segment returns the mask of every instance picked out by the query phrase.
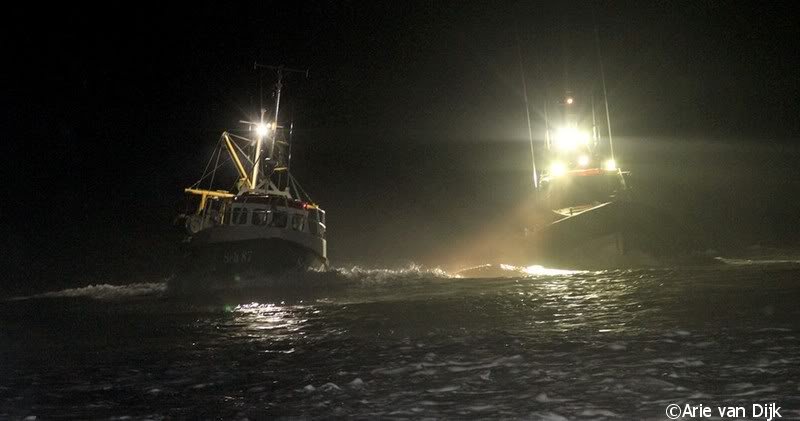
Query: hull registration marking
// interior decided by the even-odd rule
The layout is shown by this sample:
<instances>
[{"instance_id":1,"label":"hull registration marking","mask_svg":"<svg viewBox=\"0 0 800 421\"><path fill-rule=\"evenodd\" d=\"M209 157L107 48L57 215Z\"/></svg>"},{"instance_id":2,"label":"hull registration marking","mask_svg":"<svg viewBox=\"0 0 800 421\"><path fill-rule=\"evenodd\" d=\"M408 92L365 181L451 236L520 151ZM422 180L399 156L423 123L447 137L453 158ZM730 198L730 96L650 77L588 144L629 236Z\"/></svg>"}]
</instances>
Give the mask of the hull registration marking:
<instances>
[{"instance_id":1,"label":"hull registration marking","mask_svg":"<svg viewBox=\"0 0 800 421\"><path fill-rule=\"evenodd\" d=\"M244 250L242 251L230 251L224 253L224 263L229 264L246 263L250 263L252 260L253 250Z\"/></svg>"}]
</instances>

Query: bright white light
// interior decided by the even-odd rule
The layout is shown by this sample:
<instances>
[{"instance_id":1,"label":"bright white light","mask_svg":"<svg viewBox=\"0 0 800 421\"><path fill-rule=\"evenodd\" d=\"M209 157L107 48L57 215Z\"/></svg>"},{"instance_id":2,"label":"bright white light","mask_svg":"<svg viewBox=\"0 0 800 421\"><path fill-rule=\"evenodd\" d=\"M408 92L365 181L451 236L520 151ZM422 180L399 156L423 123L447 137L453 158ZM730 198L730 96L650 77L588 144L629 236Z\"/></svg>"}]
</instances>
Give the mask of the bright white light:
<instances>
[{"instance_id":1,"label":"bright white light","mask_svg":"<svg viewBox=\"0 0 800 421\"><path fill-rule=\"evenodd\" d=\"M537 275L548 276L569 275L579 273L583 271L548 268L539 265L533 265L526 267L521 270L528 275L532 275L535 276Z\"/></svg>"},{"instance_id":2,"label":"bright white light","mask_svg":"<svg viewBox=\"0 0 800 421\"><path fill-rule=\"evenodd\" d=\"M567 97L566 100L566 104L570 105L573 104L574 100L572 97Z\"/></svg>"},{"instance_id":3,"label":"bright white light","mask_svg":"<svg viewBox=\"0 0 800 421\"><path fill-rule=\"evenodd\" d=\"M261 123L256 126L256 131L258 136L262 137L266 136L271 128L272 124L270 124Z\"/></svg>"},{"instance_id":4,"label":"bright white light","mask_svg":"<svg viewBox=\"0 0 800 421\"><path fill-rule=\"evenodd\" d=\"M604 162L604 169L608 171L615 171L617 168L615 160L611 159L608 160Z\"/></svg>"},{"instance_id":5,"label":"bright white light","mask_svg":"<svg viewBox=\"0 0 800 421\"><path fill-rule=\"evenodd\" d=\"M579 156L577 161L580 166L585 167L589 165L590 161L590 159L588 155L582 155L580 156Z\"/></svg>"},{"instance_id":6,"label":"bright white light","mask_svg":"<svg viewBox=\"0 0 800 421\"><path fill-rule=\"evenodd\" d=\"M554 177L558 177L567 173L567 166L563 163L561 162L553 162L550 166L550 175Z\"/></svg>"},{"instance_id":7,"label":"bright white light","mask_svg":"<svg viewBox=\"0 0 800 421\"><path fill-rule=\"evenodd\" d=\"M581 145L588 145L589 141L589 137L588 133L579 130L573 127L562 127L564 128L557 129L555 135L554 139L556 147L563 150L572 150Z\"/></svg>"},{"instance_id":8,"label":"bright white light","mask_svg":"<svg viewBox=\"0 0 800 421\"><path fill-rule=\"evenodd\" d=\"M586 272L584 271L548 268L539 265L535 265L524 267L520 267L507 264L499 264L500 268L504 271L521 273L530 276L548 276L571 275ZM485 266L491 266L490 264Z\"/></svg>"}]
</instances>

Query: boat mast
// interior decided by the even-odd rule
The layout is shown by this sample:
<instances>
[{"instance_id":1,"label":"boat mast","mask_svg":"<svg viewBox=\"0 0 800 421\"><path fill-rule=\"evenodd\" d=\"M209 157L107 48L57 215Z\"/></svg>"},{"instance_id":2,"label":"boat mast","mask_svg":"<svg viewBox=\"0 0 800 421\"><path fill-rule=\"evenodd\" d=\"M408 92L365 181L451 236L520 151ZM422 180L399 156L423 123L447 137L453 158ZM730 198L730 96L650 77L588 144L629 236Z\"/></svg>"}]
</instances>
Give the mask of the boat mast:
<instances>
[{"instance_id":1,"label":"boat mast","mask_svg":"<svg viewBox=\"0 0 800 421\"><path fill-rule=\"evenodd\" d=\"M530 115L526 80L525 75L521 50L519 36L517 32L517 46L521 80L522 84L526 115L531 158L533 187L538 190L538 176L536 166L534 147Z\"/></svg>"},{"instance_id":2,"label":"boat mast","mask_svg":"<svg viewBox=\"0 0 800 421\"><path fill-rule=\"evenodd\" d=\"M289 68L282 65L267 65L255 62L254 69L268 69L275 70L277 74L277 80L275 86L275 102L274 121L268 124L269 129L268 133L271 133L272 139L269 155L270 160L274 159L275 147L278 139L277 134L282 87L283 72L300 73L308 77L308 69L304 70ZM256 159L254 166L253 186L255 186L257 172L260 165L261 142L263 136L259 136L257 144ZM264 118L265 110L262 110L261 117L261 124L264 124Z\"/></svg>"},{"instance_id":3,"label":"boat mast","mask_svg":"<svg viewBox=\"0 0 800 421\"><path fill-rule=\"evenodd\" d=\"M293 129L294 121L293 123L293 118L292 116L292 121L290 122L289 131L288 152L287 162L286 166L288 171L290 170L291 160L292 145L293 137Z\"/></svg>"},{"instance_id":4,"label":"boat mast","mask_svg":"<svg viewBox=\"0 0 800 421\"><path fill-rule=\"evenodd\" d=\"M599 142L599 134L597 128L597 124L595 107L595 103L594 92L592 92L591 99L592 123L592 134L593 148L596 148Z\"/></svg>"},{"instance_id":5,"label":"boat mast","mask_svg":"<svg viewBox=\"0 0 800 421\"><path fill-rule=\"evenodd\" d=\"M252 179L250 188L255 189L257 185L258 175L260 164L260 157L261 155L263 138L265 134L262 129L266 127L264 124L264 116L266 112L263 102L263 75L259 74L259 122L257 128L257 140L253 162Z\"/></svg>"},{"instance_id":6,"label":"boat mast","mask_svg":"<svg viewBox=\"0 0 800 421\"><path fill-rule=\"evenodd\" d=\"M547 150L550 151L551 147L550 128L549 124L548 107L548 103L547 99L545 99L544 104L544 109L545 131L545 138ZM547 98L546 94L545 97Z\"/></svg>"},{"instance_id":7,"label":"boat mast","mask_svg":"<svg viewBox=\"0 0 800 421\"><path fill-rule=\"evenodd\" d=\"M601 52L600 46L599 31L597 22L595 20L595 40L600 70L606 116L609 141L609 149L612 163L615 159L612 134L611 122L608 103L608 99L606 85L603 62Z\"/></svg>"},{"instance_id":8,"label":"boat mast","mask_svg":"<svg viewBox=\"0 0 800 421\"><path fill-rule=\"evenodd\" d=\"M253 169L250 189L255 189L257 185L258 175L260 164L260 159L262 147L262 141L265 134L260 131L262 130L257 130L257 138L255 155L253 163ZM259 127L264 127L264 116L265 110L262 109L260 114L261 114L260 120Z\"/></svg>"},{"instance_id":9,"label":"boat mast","mask_svg":"<svg viewBox=\"0 0 800 421\"><path fill-rule=\"evenodd\" d=\"M257 184L257 178L259 169L261 162L260 158L262 150L262 141L271 131L272 139L269 156L270 161L274 156L274 151L277 138L277 126L281 95L283 70L282 66L277 66L277 81L275 87L275 94L276 98L274 120L267 126L272 130L268 130L266 134L259 132L257 140L252 180L251 185L251 189L255 189ZM260 115L260 127L264 127L264 117L266 110L262 108ZM254 68L263 67L274 67L272 66L263 66L256 63Z\"/></svg>"},{"instance_id":10,"label":"boat mast","mask_svg":"<svg viewBox=\"0 0 800 421\"><path fill-rule=\"evenodd\" d=\"M281 97L283 71L282 67L278 67L277 72L277 81L275 86L276 92L276 101L275 105L274 126L273 135L269 158L273 160L274 154L275 145L277 138L277 127L279 114L279 110Z\"/></svg>"}]
</instances>

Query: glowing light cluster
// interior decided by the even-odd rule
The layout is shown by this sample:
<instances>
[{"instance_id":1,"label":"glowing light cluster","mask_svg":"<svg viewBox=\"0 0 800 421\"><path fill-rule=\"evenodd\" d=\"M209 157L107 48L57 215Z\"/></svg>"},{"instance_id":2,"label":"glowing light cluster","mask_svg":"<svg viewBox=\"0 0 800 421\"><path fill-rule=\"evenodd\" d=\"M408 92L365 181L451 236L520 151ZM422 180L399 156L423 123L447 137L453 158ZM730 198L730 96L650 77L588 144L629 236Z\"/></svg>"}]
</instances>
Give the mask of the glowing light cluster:
<instances>
[{"instance_id":1,"label":"glowing light cluster","mask_svg":"<svg viewBox=\"0 0 800 421\"><path fill-rule=\"evenodd\" d=\"M567 173L568 169L566 165L562 162L558 161L554 161L556 162L551 163L549 170L551 170L549 172L552 177L558 177L563 175Z\"/></svg>"},{"instance_id":2,"label":"glowing light cluster","mask_svg":"<svg viewBox=\"0 0 800 421\"><path fill-rule=\"evenodd\" d=\"M555 145L558 149L565 150L573 150L579 147L588 145L590 138L588 133L579 130L573 127L562 127L564 128L557 129L555 133L554 140Z\"/></svg>"},{"instance_id":3,"label":"glowing light cluster","mask_svg":"<svg viewBox=\"0 0 800 421\"><path fill-rule=\"evenodd\" d=\"M259 123L256 127L256 132L258 136L263 137L268 135L271 130L274 130L276 124L272 123Z\"/></svg>"}]
</instances>

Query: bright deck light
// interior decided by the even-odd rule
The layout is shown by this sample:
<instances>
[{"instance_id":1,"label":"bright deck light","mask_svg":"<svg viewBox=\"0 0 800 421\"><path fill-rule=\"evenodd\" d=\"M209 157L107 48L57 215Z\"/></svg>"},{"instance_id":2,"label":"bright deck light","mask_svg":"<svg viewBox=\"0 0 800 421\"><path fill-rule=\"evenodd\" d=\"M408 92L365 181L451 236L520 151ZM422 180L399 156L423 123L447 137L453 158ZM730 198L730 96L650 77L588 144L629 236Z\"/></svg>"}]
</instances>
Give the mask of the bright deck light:
<instances>
[{"instance_id":1,"label":"bright deck light","mask_svg":"<svg viewBox=\"0 0 800 421\"><path fill-rule=\"evenodd\" d=\"M272 125L267 123L261 123L256 126L256 131L258 136L262 137L266 136L271 128Z\"/></svg>"},{"instance_id":2,"label":"bright deck light","mask_svg":"<svg viewBox=\"0 0 800 421\"><path fill-rule=\"evenodd\" d=\"M588 133L579 130L573 127L565 127L556 130L555 136L554 138L556 147L563 150L572 150L582 145L588 145L589 139Z\"/></svg>"},{"instance_id":3,"label":"bright deck light","mask_svg":"<svg viewBox=\"0 0 800 421\"><path fill-rule=\"evenodd\" d=\"M574 99L571 97L567 97L566 100L566 104L570 105L574 103Z\"/></svg>"},{"instance_id":4,"label":"bright deck light","mask_svg":"<svg viewBox=\"0 0 800 421\"><path fill-rule=\"evenodd\" d=\"M589 165L590 161L590 159L588 155L582 155L580 156L579 156L577 161L579 166L585 167Z\"/></svg>"},{"instance_id":5,"label":"bright deck light","mask_svg":"<svg viewBox=\"0 0 800 421\"><path fill-rule=\"evenodd\" d=\"M563 163L561 162L553 162L550 166L550 175L554 177L558 177L567 173L567 166Z\"/></svg>"},{"instance_id":6,"label":"bright deck light","mask_svg":"<svg viewBox=\"0 0 800 421\"><path fill-rule=\"evenodd\" d=\"M616 163L614 159L610 159L606 161L605 160L604 166L603 166L605 170L610 171L615 171L617 168Z\"/></svg>"}]
</instances>

